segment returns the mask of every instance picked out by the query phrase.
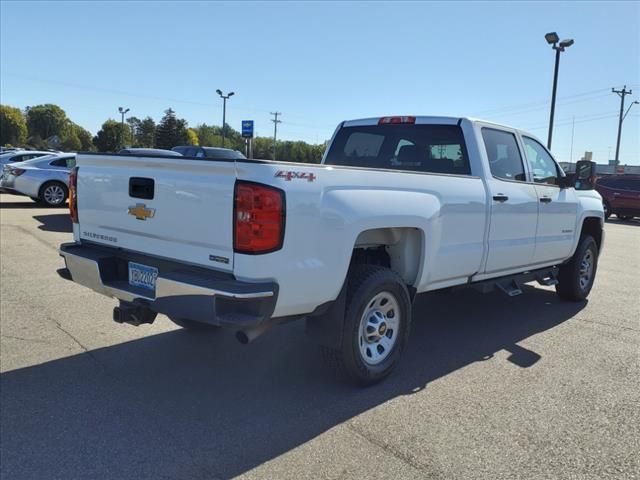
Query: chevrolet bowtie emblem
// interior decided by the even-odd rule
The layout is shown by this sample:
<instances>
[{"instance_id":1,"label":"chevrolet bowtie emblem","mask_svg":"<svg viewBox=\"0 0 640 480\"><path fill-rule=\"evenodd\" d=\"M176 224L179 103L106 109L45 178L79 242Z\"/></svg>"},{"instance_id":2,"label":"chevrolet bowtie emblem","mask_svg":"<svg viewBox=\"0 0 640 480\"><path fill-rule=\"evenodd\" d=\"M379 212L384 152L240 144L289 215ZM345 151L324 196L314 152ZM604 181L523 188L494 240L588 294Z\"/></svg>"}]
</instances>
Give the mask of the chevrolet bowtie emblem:
<instances>
[{"instance_id":1,"label":"chevrolet bowtie emblem","mask_svg":"<svg viewBox=\"0 0 640 480\"><path fill-rule=\"evenodd\" d=\"M145 220L148 218L153 218L155 214L155 209L147 208L145 204L139 203L134 206L128 207L128 213L134 216L138 220Z\"/></svg>"}]
</instances>

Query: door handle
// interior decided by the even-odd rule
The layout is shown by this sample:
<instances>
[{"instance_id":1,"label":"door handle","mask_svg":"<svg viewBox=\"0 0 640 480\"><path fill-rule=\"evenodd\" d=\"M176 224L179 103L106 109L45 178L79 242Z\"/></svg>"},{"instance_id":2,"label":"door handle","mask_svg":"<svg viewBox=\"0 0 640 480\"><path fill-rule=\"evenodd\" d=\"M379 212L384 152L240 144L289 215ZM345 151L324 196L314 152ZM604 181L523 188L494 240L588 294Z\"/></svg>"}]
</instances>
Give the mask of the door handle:
<instances>
[{"instance_id":1,"label":"door handle","mask_svg":"<svg viewBox=\"0 0 640 480\"><path fill-rule=\"evenodd\" d=\"M508 200L509 197L505 195L501 194L497 194L499 195L494 195L493 198L494 201L502 203Z\"/></svg>"},{"instance_id":2,"label":"door handle","mask_svg":"<svg viewBox=\"0 0 640 480\"><path fill-rule=\"evenodd\" d=\"M548 203L552 202L552 198L550 197L545 196L540 198L540 202L544 203Z\"/></svg>"}]
</instances>

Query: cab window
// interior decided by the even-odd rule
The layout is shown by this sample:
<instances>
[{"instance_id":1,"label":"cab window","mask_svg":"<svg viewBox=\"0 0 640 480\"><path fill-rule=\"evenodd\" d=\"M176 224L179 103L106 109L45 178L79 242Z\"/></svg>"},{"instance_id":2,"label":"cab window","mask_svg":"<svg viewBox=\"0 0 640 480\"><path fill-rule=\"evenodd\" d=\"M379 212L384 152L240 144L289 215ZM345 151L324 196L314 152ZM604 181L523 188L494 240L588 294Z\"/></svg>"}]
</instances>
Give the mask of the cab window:
<instances>
[{"instance_id":1,"label":"cab window","mask_svg":"<svg viewBox=\"0 0 640 480\"><path fill-rule=\"evenodd\" d=\"M517 181L526 181L523 161L517 143L515 135L509 132L490 128L482 128L482 134L489 163L492 175L497 178L506 180Z\"/></svg>"},{"instance_id":2,"label":"cab window","mask_svg":"<svg viewBox=\"0 0 640 480\"><path fill-rule=\"evenodd\" d=\"M526 156L532 171L534 182L554 185L558 185L558 178L561 176L557 165L551 156L541 144L535 140L529 137L523 136L523 140Z\"/></svg>"}]
</instances>

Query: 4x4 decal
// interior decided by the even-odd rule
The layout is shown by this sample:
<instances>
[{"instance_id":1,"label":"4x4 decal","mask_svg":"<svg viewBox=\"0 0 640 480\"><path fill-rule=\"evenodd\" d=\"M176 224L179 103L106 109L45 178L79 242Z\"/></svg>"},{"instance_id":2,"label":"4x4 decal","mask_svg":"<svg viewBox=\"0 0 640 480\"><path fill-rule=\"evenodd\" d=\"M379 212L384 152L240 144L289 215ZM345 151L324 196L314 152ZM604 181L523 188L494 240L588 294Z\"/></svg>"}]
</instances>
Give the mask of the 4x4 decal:
<instances>
[{"instance_id":1,"label":"4x4 decal","mask_svg":"<svg viewBox=\"0 0 640 480\"><path fill-rule=\"evenodd\" d=\"M291 181L293 179L303 179L312 182L318 177L313 173L307 172L285 171L279 170L275 175L276 178L283 178L287 181Z\"/></svg>"}]
</instances>

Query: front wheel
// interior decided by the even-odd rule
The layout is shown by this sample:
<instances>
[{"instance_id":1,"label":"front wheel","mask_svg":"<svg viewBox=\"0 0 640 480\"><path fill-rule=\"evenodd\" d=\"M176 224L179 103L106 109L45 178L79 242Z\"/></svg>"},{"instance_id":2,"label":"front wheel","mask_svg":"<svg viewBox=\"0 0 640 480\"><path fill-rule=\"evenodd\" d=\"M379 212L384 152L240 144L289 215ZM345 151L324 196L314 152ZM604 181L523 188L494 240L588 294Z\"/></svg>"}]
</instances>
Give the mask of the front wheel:
<instances>
[{"instance_id":1,"label":"front wheel","mask_svg":"<svg viewBox=\"0 0 640 480\"><path fill-rule=\"evenodd\" d=\"M586 235L581 238L575 253L568 263L560 267L556 289L557 294L563 299L571 301L582 301L588 296L592 288L595 278L597 268L598 254L598 247L593 237Z\"/></svg>"},{"instance_id":2,"label":"front wheel","mask_svg":"<svg viewBox=\"0 0 640 480\"><path fill-rule=\"evenodd\" d=\"M338 350L325 350L325 355L338 361L339 367L343 369L349 377L358 383L364 385L376 383L389 375L398 363L408 337L411 318L411 303L407 287L399 276L387 268L370 265L355 265L348 278L346 311L343 326L342 344Z\"/></svg>"}]
</instances>

